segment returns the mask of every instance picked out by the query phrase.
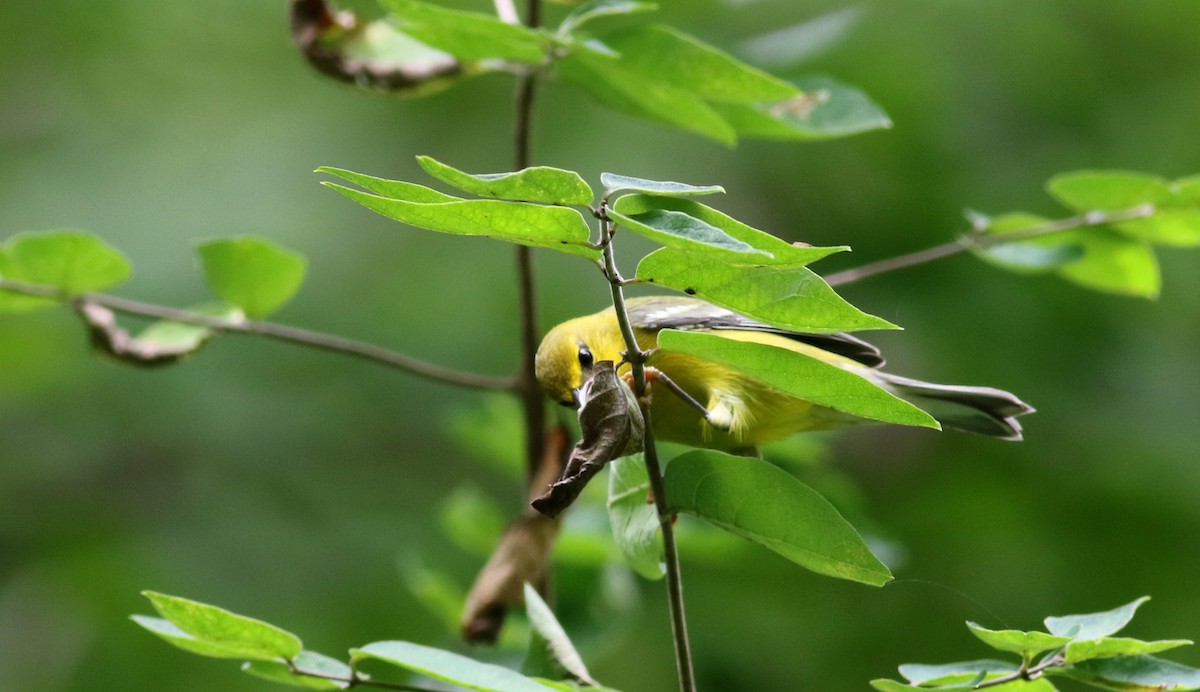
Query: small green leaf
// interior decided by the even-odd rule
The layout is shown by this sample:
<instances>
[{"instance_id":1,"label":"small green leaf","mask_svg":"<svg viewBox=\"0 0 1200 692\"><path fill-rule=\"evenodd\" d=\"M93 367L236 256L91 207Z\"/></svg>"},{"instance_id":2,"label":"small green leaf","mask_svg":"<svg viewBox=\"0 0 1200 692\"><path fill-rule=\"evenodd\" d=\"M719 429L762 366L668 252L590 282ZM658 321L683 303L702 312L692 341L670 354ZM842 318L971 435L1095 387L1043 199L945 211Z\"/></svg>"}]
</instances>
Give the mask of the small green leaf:
<instances>
[{"instance_id":1,"label":"small green leaf","mask_svg":"<svg viewBox=\"0 0 1200 692\"><path fill-rule=\"evenodd\" d=\"M536 635L543 640L554 660L573 677L592 686L599 685L592 678L578 652L552 611L533 587L526 583L524 589L526 611Z\"/></svg>"},{"instance_id":2,"label":"small green leaf","mask_svg":"<svg viewBox=\"0 0 1200 692\"><path fill-rule=\"evenodd\" d=\"M145 595L162 617L198 643L194 646L184 646L186 638L155 619L135 616L135 621L176 645L204 655L259 660L292 659L302 651L302 643L294 634L262 621L236 614L221 608L182 598L146 591Z\"/></svg>"},{"instance_id":3,"label":"small green leaf","mask_svg":"<svg viewBox=\"0 0 1200 692\"><path fill-rule=\"evenodd\" d=\"M967 622L968 629L978 638L992 648L1020 655L1027 660L1032 658L1040 653L1061 648L1072 640L1068 637L1056 636L1047 633L1035 631L1028 632L1016 630L990 630L972 622Z\"/></svg>"},{"instance_id":4,"label":"small green leaf","mask_svg":"<svg viewBox=\"0 0 1200 692\"><path fill-rule=\"evenodd\" d=\"M736 132L711 106L698 96L628 69L621 64L619 56L581 44L564 57L553 62L559 77L583 89L601 102L616 110L665 124L686 132L701 135L730 146L736 142Z\"/></svg>"},{"instance_id":5,"label":"small green leaf","mask_svg":"<svg viewBox=\"0 0 1200 692\"><path fill-rule=\"evenodd\" d=\"M985 681L989 675L1004 674L1014 672L1020 667L1013 663L995 660L976 660L972 661L936 665L914 664L904 664L899 666L899 672L907 680L914 685L939 684L947 684L946 677L968 675L973 677L981 673L985 674Z\"/></svg>"},{"instance_id":6,"label":"small green leaf","mask_svg":"<svg viewBox=\"0 0 1200 692\"><path fill-rule=\"evenodd\" d=\"M601 181L605 191L605 197L609 198L618 192L634 192L649 195L657 195L673 197L706 195L725 192L724 188L718 185L711 185L699 186L671 181L660 181L609 173L601 173Z\"/></svg>"},{"instance_id":7,"label":"small green leaf","mask_svg":"<svg viewBox=\"0 0 1200 692\"><path fill-rule=\"evenodd\" d=\"M805 141L843 137L878 129L889 129L892 124L886 113L862 91L827 77L808 77L797 81L797 88L803 91L785 99L756 103L714 103L714 109L743 137Z\"/></svg>"},{"instance_id":8,"label":"small green leaf","mask_svg":"<svg viewBox=\"0 0 1200 692\"><path fill-rule=\"evenodd\" d=\"M576 172L550 167L533 167L510 173L474 175L463 172L426 156L418 156L418 162L431 175L455 187L482 197L560 205L589 205L595 196L587 184Z\"/></svg>"},{"instance_id":9,"label":"small green leaf","mask_svg":"<svg viewBox=\"0 0 1200 692\"><path fill-rule=\"evenodd\" d=\"M915 687L891 680L883 679L872 680L871 684L873 688L882 692L912 692L917 689L927 689L945 692L960 690L973 690L978 689L978 685L982 680L969 679L965 676L959 676L954 683L941 684L935 687ZM1017 680L988 687L989 692L1054 692L1058 689L1049 681L1044 678L1033 680Z\"/></svg>"},{"instance_id":10,"label":"small green leaf","mask_svg":"<svg viewBox=\"0 0 1200 692\"><path fill-rule=\"evenodd\" d=\"M130 616L135 623L180 649L203 656L244 660L247 656L244 648L237 645L228 646L200 639L186 632L168 620L161 618L138 615Z\"/></svg>"},{"instance_id":11,"label":"small green leaf","mask_svg":"<svg viewBox=\"0 0 1200 692\"><path fill-rule=\"evenodd\" d=\"M769 264L775 266L803 266L834 253L849 250L846 246L819 247L789 243L770 234L751 227L719 211L690 199L680 199L668 196L645 194L631 194L620 197L612 206L614 210L627 216L634 217L649 211L657 210L683 213L721 230L733 238L768 254L755 254L741 258L730 256L725 260L734 264Z\"/></svg>"},{"instance_id":12,"label":"small green leaf","mask_svg":"<svg viewBox=\"0 0 1200 692\"><path fill-rule=\"evenodd\" d=\"M1131 620L1140 606L1150 599L1146 596L1111 610L1097 613L1061 616L1051 616L1044 619L1044 623L1051 634L1079 640L1098 639L1112 635L1124 628Z\"/></svg>"},{"instance_id":13,"label":"small green leaf","mask_svg":"<svg viewBox=\"0 0 1200 692\"><path fill-rule=\"evenodd\" d=\"M534 65L540 64L545 58L546 42L540 33L520 25L506 23L491 15L480 13L453 10L413 0L382 0L383 6L390 12L397 27L404 33L428 45L446 52L464 61L487 59L504 59Z\"/></svg>"},{"instance_id":14,"label":"small green leaf","mask_svg":"<svg viewBox=\"0 0 1200 692\"><path fill-rule=\"evenodd\" d=\"M463 199L442 193L427 187L413 183L383 179L354 172L343 169L324 166L317 168L315 172L335 175L382 197L418 203L435 203L464 201Z\"/></svg>"},{"instance_id":15,"label":"small green leaf","mask_svg":"<svg viewBox=\"0 0 1200 692\"><path fill-rule=\"evenodd\" d=\"M566 36L575 31L584 24L601 17L625 15L656 10L658 6L653 3L630 0L593 0L582 4L573 10L561 23L556 33L560 36Z\"/></svg>"},{"instance_id":16,"label":"small green leaf","mask_svg":"<svg viewBox=\"0 0 1200 692\"><path fill-rule=\"evenodd\" d=\"M552 689L514 671L491 664L482 663L448 651L402 641L380 641L351 650L352 661L358 662L367 659L375 659L443 681L480 692L548 692Z\"/></svg>"},{"instance_id":17,"label":"small green leaf","mask_svg":"<svg viewBox=\"0 0 1200 692\"><path fill-rule=\"evenodd\" d=\"M663 330L658 337L658 347L663 351L690 355L724 366L753 377L782 392L815 404L863 418L898 424L939 428L937 421L920 409L886 391L864 376L812 356L784 348L737 340L710 333Z\"/></svg>"},{"instance_id":18,"label":"small green leaf","mask_svg":"<svg viewBox=\"0 0 1200 692\"><path fill-rule=\"evenodd\" d=\"M494 200L466 200L436 203L421 203L383 197L351 189L334 183L323 182L329 187L377 213L413 226L449 234L487 237L530 246L542 247L591 258L599 258L601 252L589 246L590 229L579 211L570 208Z\"/></svg>"},{"instance_id":19,"label":"small green leaf","mask_svg":"<svg viewBox=\"0 0 1200 692\"><path fill-rule=\"evenodd\" d=\"M643 25L604 34L600 37L604 44L619 53L621 66L647 79L653 79L708 101L755 102L789 99L799 95L798 89L786 82L736 59L720 50L678 30L662 25Z\"/></svg>"},{"instance_id":20,"label":"small green leaf","mask_svg":"<svg viewBox=\"0 0 1200 692\"><path fill-rule=\"evenodd\" d=\"M1069 667L1050 669L1046 672L1067 677L1099 687L1130 692L1151 692L1169 690L1177 691L1200 690L1200 669L1149 656L1122 656L1113 658L1087 660Z\"/></svg>"},{"instance_id":21,"label":"small green leaf","mask_svg":"<svg viewBox=\"0 0 1200 692\"><path fill-rule=\"evenodd\" d=\"M721 229L681 212L666 210L650 210L630 217L613 210L609 210L608 215L620 227L634 232L660 244L687 252L705 251L714 249L738 253L747 253L769 257L769 253L755 248L730 236Z\"/></svg>"},{"instance_id":22,"label":"small green leaf","mask_svg":"<svg viewBox=\"0 0 1200 692\"><path fill-rule=\"evenodd\" d=\"M1162 640L1149 642L1128 638L1103 637L1098 639L1076 640L1067 645L1066 654L1066 663L1071 664L1090 659L1145 655L1158 653L1172 649L1193 644L1191 640Z\"/></svg>"},{"instance_id":23,"label":"small green leaf","mask_svg":"<svg viewBox=\"0 0 1200 692\"><path fill-rule=\"evenodd\" d=\"M295 673L284 663L276 661L247 661L242 667L243 671L256 677L296 687L326 690L347 689L350 683L339 680L332 680L321 677L301 674L307 672L336 676L348 679L353 675L352 669L345 663L319 653L303 650L292 662L299 672Z\"/></svg>"},{"instance_id":24,"label":"small green leaf","mask_svg":"<svg viewBox=\"0 0 1200 692\"><path fill-rule=\"evenodd\" d=\"M1066 206L1079 212L1131 210L1148 204L1154 213L1147 217L1112 224L1113 228L1125 235L1152 244L1193 247L1200 245L1200 200L1195 199L1189 188L1190 182L1186 179L1180 184L1171 185L1161 178L1144 174L1119 171L1083 171L1059 175L1051 179L1047 185L1048 192Z\"/></svg>"},{"instance_id":25,"label":"small green leaf","mask_svg":"<svg viewBox=\"0 0 1200 692\"><path fill-rule=\"evenodd\" d=\"M820 276L803 266L778 266L768 263L753 265L730 264L722 257L683 252L670 248L662 248L644 257L637 267L637 279L676 289L774 326L799 332L824 333L870 329L896 329L890 322L863 312L840 297Z\"/></svg>"},{"instance_id":26,"label":"small green leaf","mask_svg":"<svg viewBox=\"0 0 1200 692\"><path fill-rule=\"evenodd\" d=\"M756 458L737 457L710 450L694 450L674 458L667 467L664 479L668 502L672 509L692 514L728 531L763 545L792 561L820 574L880 586L893 579L891 573L869 550L857 532L825 498L781 469Z\"/></svg>"},{"instance_id":27,"label":"small green leaf","mask_svg":"<svg viewBox=\"0 0 1200 692\"><path fill-rule=\"evenodd\" d=\"M78 231L53 231L37 233L27 232L14 235L0 248L0 278L31 284L55 288L67 295L73 295L104 290L125 281L131 273L131 265L121 253L91 234ZM21 295L0 291L0 312L25 312L51 307L57 304L55 300Z\"/></svg>"},{"instance_id":28,"label":"small green leaf","mask_svg":"<svg viewBox=\"0 0 1200 692\"><path fill-rule=\"evenodd\" d=\"M1063 266L1058 270L1061 276L1084 287L1107 292L1147 298L1157 298L1161 288L1161 277L1157 258L1152 248L1144 242L1124 236L1108 229L1096 228L1077 231L1077 240L1084 252L1084 256L1076 261Z\"/></svg>"},{"instance_id":29,"label":"small green leaf","mask_svg":"<svg viewBox=\"0 0 1200 692\"><path fill-rule=\"evenodd\" d=\"M226 302L241 309L251 318L263 318L275 312L292 298L302 284L308 261L300 254L287 250L268 240L252 237L235 237L202 242L197 248L207 282L216 295Z\"/></svg>"},{"instance_id":30,"label":"small green leaf","mask_svg":"<svg viewBox=\"0 0 1200 692\"><path fill-rule=\"evenodd\" d=\"M649 499L650 485L642 454L619 458L609 463L609 482L607 506L610 524L614 541L625 557L627 564L642 577L653 580L660 579L665 573L659 520L654 503Z\"/></svg>"}]
</instances>

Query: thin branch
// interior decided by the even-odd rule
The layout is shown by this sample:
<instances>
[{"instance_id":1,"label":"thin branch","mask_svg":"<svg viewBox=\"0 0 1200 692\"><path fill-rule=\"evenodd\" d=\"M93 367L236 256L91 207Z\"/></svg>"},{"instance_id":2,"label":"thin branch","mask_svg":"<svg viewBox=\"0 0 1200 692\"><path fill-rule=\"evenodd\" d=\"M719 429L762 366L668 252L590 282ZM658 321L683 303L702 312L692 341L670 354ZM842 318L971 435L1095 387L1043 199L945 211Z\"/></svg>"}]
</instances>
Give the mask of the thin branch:
<instances>
[{"instance_id":1,"label":"thin branch","mask_svg":"<svg viewBox=\"0 0 1200 692\"><path fill-rule=\"evenodd\" d=\"M1146 204L1111 212L1094 211L1076 216L1041 224L1016 232L987 234L987 223L978 225L965 235L948 243L827 275L823 278L831 286L849 283L880 274L923 264L971 250L979 250L994 246L1027 240L1077 228L1111 224L1153 216L1157 210L1153 205Z\"/></svg>"},{"instance_id":2,"label":"thin branch","mask_svg":"<svg viewBox=\"0 0 1200 692\"><path fill-rule=\"evenodd\" d=\"M666 386L671 392L697 411L707 419L709 414L707 407L692 396L671 378L664 373L654 368L647 368L649 372L649 379L660 383Z\"/></svg>"},{"instance_id":3,"label":"thin branch","mask_svg":"<svg viewBox=\"0 0 1200 692\"><path fill-rule=\"evenodd\" d=\"M674 517L667 503L664 481L653 436L650 400L647 391L646 367L647 351L643 351L637 341L627 312L619 273L617 269L612 243L608 242L604 245L603 258L615 312L626 347L625 357L631 368L634 381L634 389L645 424L644 435L644 456L663 539L664 557L667 570L668 598L675 652L681 692L697 692L685 612L680 562L674 534ZM612 223L604 214L601 206L601 237L611 241L614 231Z\"/></svg>"},{"instance_id":4,"label":"thin branch","mask_svg":"<svg viewBox=\"0 0 1200 692\"><path fill-rule=\"evenodd\" d=\"M121 313L203 326L221 332L250 334L359 358L405 371L415 375L457 386L476 389L511 390L516 386L512 379L488 376L455 370L422 361L382 347L338 336L277 323L244 319L234 320L156 304L142 302L105 294L87 294L79 298ZM66 303L74 299L56 288L0 278L0 289L26 295L48 298Z\"/></svg>"}]
</instances>

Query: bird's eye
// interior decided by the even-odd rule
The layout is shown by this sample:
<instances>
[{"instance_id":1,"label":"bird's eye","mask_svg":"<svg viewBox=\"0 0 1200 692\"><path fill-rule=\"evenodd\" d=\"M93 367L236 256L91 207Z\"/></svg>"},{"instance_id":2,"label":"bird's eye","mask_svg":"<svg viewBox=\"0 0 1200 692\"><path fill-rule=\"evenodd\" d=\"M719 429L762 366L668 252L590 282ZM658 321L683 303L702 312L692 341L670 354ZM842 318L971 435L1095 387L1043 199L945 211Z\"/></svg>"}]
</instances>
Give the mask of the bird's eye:
<instances>
[{"instance_id":1,"label":"bird's eye","mask_svg":"<svg viewBox=\"0 0 1200 692\"><path fill-rule=\"evenodd\" d=\"M592 352L585 346L580 346L578 353L578 359L581 366L585 368L590 368L593 364L594 360Z\"/></svg>"}]
</instances>

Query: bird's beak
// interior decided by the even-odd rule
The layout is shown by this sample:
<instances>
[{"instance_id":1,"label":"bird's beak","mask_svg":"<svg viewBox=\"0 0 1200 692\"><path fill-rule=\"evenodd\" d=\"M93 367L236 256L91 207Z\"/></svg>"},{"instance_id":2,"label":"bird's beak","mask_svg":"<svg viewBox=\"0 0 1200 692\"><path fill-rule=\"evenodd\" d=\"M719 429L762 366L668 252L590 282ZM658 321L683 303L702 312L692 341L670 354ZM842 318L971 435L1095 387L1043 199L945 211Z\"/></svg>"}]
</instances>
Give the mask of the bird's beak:
<instances>
[{"instance_id":1,"label":"bird's beak","mask_svg":"<svg viewBox=\"0 0 1200 692\"><path fill-rule=\"evenodd\" d=\"M576 388L571 390L572 398L572 403L571 407L575 409L579 409L581 400L580 393L580 388Z\"/></svg>"}]
</instances>

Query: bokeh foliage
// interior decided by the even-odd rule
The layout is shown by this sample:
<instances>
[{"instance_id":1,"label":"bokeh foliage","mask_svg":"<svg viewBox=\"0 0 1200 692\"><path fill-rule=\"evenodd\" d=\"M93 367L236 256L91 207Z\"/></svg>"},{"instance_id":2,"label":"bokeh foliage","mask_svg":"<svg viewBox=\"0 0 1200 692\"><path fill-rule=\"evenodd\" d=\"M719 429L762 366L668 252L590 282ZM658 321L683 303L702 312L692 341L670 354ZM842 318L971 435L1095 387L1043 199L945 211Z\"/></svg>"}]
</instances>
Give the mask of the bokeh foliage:
<instances>
[{"instance_id":1,"label":"bokeh foliage","mask_svg":"<svg viewBox=\"0 0 1200 692\"><path fill-rule=\"evenodd\" d=\"M429 602L453 603L482 561L487 542L445 529L442 506L465 486L511 515L523 493L500 459L519 442L503 403L313 352L231 336L185 367L146 373L116 367L86 353L80 328L68 313L6 317L0 329L0 689L263 689L263 684L162 647L123 619L143 608L139 588L189 595L305 632L306 643L323 652L390 637L452 646L453 634ZM917 430L881 429L787 446L802 479L821 490L884 548L899 583L878 591L815 577L762 550L726 541L682 520L685 575L701 684L706 689L861 689L901 661L966 659L979 653L960 633L963 619L997 630L1053 612L1089 612L1151 592L1131 636L1196 635L1195 540L1200 531L1195 345L1200 338L1200 280L1193 253L1163 251L1164 281L1158 302L1095 295L1049 279L1013 277L965 257L843 288L855 304L908 330L874 335L898 370L927 378L1004 386L1039 406L1021 446ZM207 298L190 246L197 240L246 233L269 237L310 257L305 289L277 318L377 341L450 364L503 374L514 368L516 336L511 257L499 243L417 234L321 193L310 170L324 162L419 181L418 151L471 171L508 166L510 79L490 75L423 101L384 99L327 83L311 73L290 48L280 2L140 3L124 0L84 7L56 1L0 6L8 38L0 48L0 235L64 226L94 229L128 254L139 269L122 293L184 306ZM1199 169L1200 58L1192 48L1200 10L1194 3L1051 2L1020 8L997 2L859 3L850 15L837 3L693 3L664 7L662 19L788 76L826 72L866 90L892 117L894 129L820 145L743 141L735 151L604 111L572 89L548 88L539 111L536 161L596 176L602 169L725 185L724 211L790 239L856 250L825 261L846 266L944 241L965 230L961 209L1060 214L1040 183L1058 171L1103 168L1153 171L1171 180ZM604 519L575 515L559 578L562 617L596 677L621 689L667 689L673 678L661 589L602 572ZM599 308L607 288L580 282L577 259L538 256L546 323ZM748 38L819 17L808 40L844 37L797 66ZM459 249L454 266L433 260ZM1194 650L1174 658L1200 665Z\"/></svg>"}]
</instances>

